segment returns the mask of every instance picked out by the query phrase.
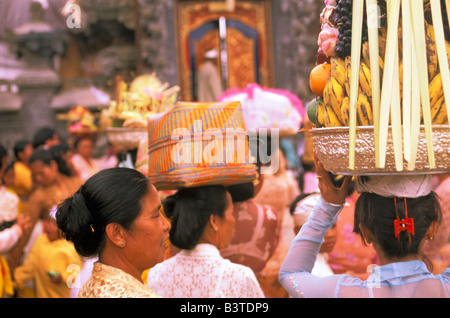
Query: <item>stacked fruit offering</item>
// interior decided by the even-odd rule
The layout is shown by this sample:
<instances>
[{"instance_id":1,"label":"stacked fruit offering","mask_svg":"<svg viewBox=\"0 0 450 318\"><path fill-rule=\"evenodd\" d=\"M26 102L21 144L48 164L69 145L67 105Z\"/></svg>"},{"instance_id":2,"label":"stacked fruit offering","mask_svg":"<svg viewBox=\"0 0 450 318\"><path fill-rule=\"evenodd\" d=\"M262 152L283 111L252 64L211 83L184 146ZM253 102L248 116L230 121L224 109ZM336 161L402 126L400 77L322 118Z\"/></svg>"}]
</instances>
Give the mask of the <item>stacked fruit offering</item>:
<instances>
[{"instance_id":1,"label":"stacked fruit offering","mask_svg":"<svg viewBox=\"0 0 450 318\"><path fill-rule=\"evenodd\" d=\"M310 74L310 88L316 96L310 103L308 109L308 116L315 127L332 127L349 126L351 61L352 17L352 0L325 0L325 7L320 17L321 29L318 39L317 65L312 70ZM442 76L439 66L435 34L428 1L424 1L425 16L427 64L429 83L430 108L432 124L448 124L448 119L444 95ZM372 79L367 22L367 11L365 6L362 26L361 51L359 74L359 84L356 102L356 120L357 126L374 126L373 102L372 97ZM377 1L377 21L379 68L379 82L381 87L386 54L387 24L387 14L386 1ZM402 106L403 65L402 60L402 23L399 23L398 32L398 42L400 101ZM441 2L442 10L442 18L447 41L445 41L447 56L450 63L450 42L448 42L448 23L445 0L436 0ZM421 123L423 123L423 115L421 110Z\"/></svg>"},{"instance_id":2,"label":"stacked fruit offering","mask_svg":"<svg viewBox=\"0 0 450 318\"><path fill-rule=\"evenodd\" d=\"M348 142L349 170L355 170L356 142L356 127L363 126L373 129L376 168L385 169L387 151L394 153L396 170L402 172L406 160L407 170L414 171L420 139L426 140L427 158L419 158L428 161L430 170L435 168L435 145L443 141L433 138L433 131L437 126L448 127L448 115L450 111L450 78L449 63L450 45L449 40L450 0L325 0L325 7L320 18L322 28L318 40L319 47L317 65L311 72L310 79L311 90L318 96L310 103L307 113L315 128L328 127L347 127L349 136ZM393 147L388 149L388 139L392 139ZM424 130L425 138L419 136Z\"/></svg>"}]
</instances>

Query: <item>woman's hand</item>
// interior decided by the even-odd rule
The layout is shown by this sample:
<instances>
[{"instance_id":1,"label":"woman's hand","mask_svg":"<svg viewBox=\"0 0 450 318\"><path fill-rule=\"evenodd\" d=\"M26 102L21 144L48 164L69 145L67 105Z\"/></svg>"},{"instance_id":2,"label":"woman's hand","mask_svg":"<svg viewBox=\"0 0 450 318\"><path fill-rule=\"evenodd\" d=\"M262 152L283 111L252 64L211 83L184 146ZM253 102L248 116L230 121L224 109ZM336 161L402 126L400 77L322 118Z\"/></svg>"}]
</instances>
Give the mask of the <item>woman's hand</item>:
<instances>
[{"instance_id":1,"label":"woman's hand","mask_svg":"<svg viewBox=\"0 0 450 318\"><path fill-rule=\"evenodd\" d=\"M340 188L336 188L333 184L328 173L324 168L321 163L318 159L314 153L314 159L317 177L318 179L318 186L321 194L324 200L329 203L334 204L341 205L345 203L345 198L346 198L350 182L352 178L351 176L346 176L342 185Z\"/></svg>"},{"instance_id":2,"label":"woman's hand","mask_svg":"<svg viewBox=\"0 0 450 318\"><path fill-rule=\"evenodd\" d=\"M31 221L29 217L23 214L19 214L17 218L17 222L16 224L20 226L23 232L23 233L28 234L31 230L32 226Z\"/></svg>"},{"instance_id":3,"label":"woman's hand","mask_svg":"<svg viewBox=\"0 0 450 318\"><path fill-rule=\"evenodd\" d=\"M57 272L52 270L46 273L48 274L50 281L54 284L60 284L62 282L62 278L60 274Z\"/></svg>"}]
</instances>

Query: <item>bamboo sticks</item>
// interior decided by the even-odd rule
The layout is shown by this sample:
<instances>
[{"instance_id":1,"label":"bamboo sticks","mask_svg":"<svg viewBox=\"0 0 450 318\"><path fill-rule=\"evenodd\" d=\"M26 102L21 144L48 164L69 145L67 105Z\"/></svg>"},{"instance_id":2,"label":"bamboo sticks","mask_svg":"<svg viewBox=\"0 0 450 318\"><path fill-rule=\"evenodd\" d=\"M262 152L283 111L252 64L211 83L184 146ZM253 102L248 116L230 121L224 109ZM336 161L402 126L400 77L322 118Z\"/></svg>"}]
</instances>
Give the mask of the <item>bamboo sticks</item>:
<instances>
[{"instance_id":1,"label":"bamboo sticks","mask_svg":"<svg viewBox=\"0 0 450 318\"><path fill-rule=\"evenodd\" d=\"M412 102L411 98L412 90L412 48L413 50L412 41L412 28L411 13L410 0L403 0L401 5L402 11L402 41L403 45L402 49L403 65L403 81L402 86L403 92L402 111L403 132L404 154L404 158L408 163L412 160L411 156L412 140L412 119L411 115L412 109Z\"/></svg>"},{"instance_id":2,"label":"bamboo sticks","mask_svg":"<svg viewBox=\"0 0 450 318\"><path fill-rule=\"evenodd\" d=\"M385 165L389 119L390 109L392 98L393 72L388 71L394 69L394 67L398 37L397 33L399 20L400 4L400 0L387 0L387 12L388 24L387 31L386 50L384 62L385 68L383 74L383 79L381 95L380 112L380 116L379 141L378 145L379 149L379 167L383 169Z\"/></svg>"},{"instance_id":3,"label":"bamboo sticks","mask_svg":"<svg viewBox=\"0 0 450 318\"><path fill-rule=\"evenodd\" d=\"M431 8L435 37L438 59L439 66L441 74L443 88L447 114L448 118L450 118L450 74L447 54L446 49L445 39L443 30L442 15L440 0L430 0ZM447 14L449 14L450 8L450 1L446 0L447 6Z\"/></svg>"},{"instance_id":4,"label":"bamboo sticks","mask_svg":"<svg viewBox=\"0 0 450 318\"><path fill-rule=\"evenodd\" d=\"M375 158L375 164L377 168L379 165L379 156L378 152L379 147L376 146L379 142L380 96L380 92L381 88L380 77L379 52L378 31L379 26L378 19L378 9L377 0L366 0L366 11L368 15L367 20L370 61L370 66L372 85L372 100L373 110L374 132Z\"/></svg>"},{"instance_id":5,"label":"bamboo sticks","mask_svg":"<svg viewBox=\"0 0 450 318\"><path fill-rule=\"evenodd\" d=\"M417 65L420 96L421 96L422 110L425 129L425 133L427 142L428 158L430 169L435 168L435 162L432 137L432 128L428 83L427 57L425 35L424 27L423 23L415 22L417 23L413 23L414 41L417 59ZM411 5L412 21L424 21L423 2L422 0L411 0Z\"/></svg>"},{"instance_id":6,"label":"bamboo sticks","mask_svg":"<svg viewBox=\"0 0 450 318\"><path fill-rule=\"evenodd\" d=\"M399 70L398 42L397 41L395 48L394 62L393 77L392 85L391 102L391 127L393 142L396 171L403 171L403 163L402 140L402 133L401 112L400 105L401 101L400 97Z\"/></svg>"},{"instance_id":7,"label":"bamboo sticks","mask_svg":"<svg viewBox=\"0 0 450 318\"><path fill-rule=\"evenodd\" d=\"M377 5L378 0L366 0L367 21L370 56L370 65L372 85L372 105L374 125L375 155L375 164L377 168L384 168L386 163L387 140L390 127L392 133L396 171L402 171L406 162L406 171L414 170L417 157L422 118L425 130L425 134L429 167L432 169L436 167L433 144L431 115L426 37L424 25L421 21L425 21L423 0L386 0L387 22L387 31L383 78L380 77L378 34L378 23L375 23L374 9ZM352 14L352 36L349 129L349 169L354 170L355 164L356 144L357 108L358 85L364 1L353 1ZM441 0L429 0L432 15L434 34L446 105L447 115L450 119L450 73L442 17ZM399 47L398 31L401 13L402 46ZM402 59L402 83L400 83L399 71L400 55ZM450 0L446 0L447 14L450 22Z\"/></svg>"},{"instance_id":8,"label":"bamboo sticks","mask_svg":"<svg viewBox=\"0 0 450 318\"><path fill-rule=\"evenodd\" d=\"M355 168L356 126L356 112L359 82L360 60L362 36L363 13L364 5L364 0L359 0L357 1L353 1L352 10L352 27L351 50L351 71L350 94L349 101L350 99L349 118L349 169L353 170Z\"/></svg>"}]
</instances>

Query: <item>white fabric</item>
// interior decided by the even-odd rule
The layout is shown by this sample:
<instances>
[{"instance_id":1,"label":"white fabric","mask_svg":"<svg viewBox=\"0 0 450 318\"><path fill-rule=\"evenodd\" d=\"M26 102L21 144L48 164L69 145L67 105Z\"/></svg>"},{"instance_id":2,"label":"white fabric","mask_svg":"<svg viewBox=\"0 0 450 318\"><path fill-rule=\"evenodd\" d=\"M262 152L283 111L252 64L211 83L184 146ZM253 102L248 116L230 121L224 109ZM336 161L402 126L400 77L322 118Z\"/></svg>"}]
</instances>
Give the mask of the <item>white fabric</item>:
<instances>
[{"instance_id":1,"label":"white fabric","mask_svg":"<svg viewBox=\"0 0 450 318\"><path fill-rule=\"evenodd\" d=\"M157 265L150 269L148 273L147 284L154 292L163 297L174 298L263 298L264 296L254 273L250 268L242 265L233 263L221 257L219 251L215 246L208 244L199 244L192 250L183 250L174 256Z\"/></svg>"},{"instance_id":2,"label":"white fabric","mask_svg":"<svg viewBox=\"0 0 450 318\"><path fill-rule=\"evenodd\" d=\"M222 92L222 86L218 71L215 65L210 61L205 61L200 67L198 71L197 78L197 87L198 93L197 100L200 102L216 102Z\"/></svg>"},{"instance_id":3,"label":"white fabric","mask_svg":"<svg viewBox=\"0 0 450 318\"><path fill-rule=\"evenodd\" d=\"M321 196L318 192L317 194L312 194L297 203L294 212L294 216L296 225L301 226L307 222L309 217L312 213L317 202ZM311 273L316 276L321 277L329 276L334 274L334 273L328 263L328 254L322 253L318 253L314 266Z\"/></svg>"},{"instance_id":4,"label":"white fabric","mask_svg":"<svg viewBox=\"0 0 450 318\"><path fill-rule=\"evenodd\" d=\"M0 186L0 223L14 221L17 217L19 200L18 196L10 192L8 192L5 186ZM21 229L17 224L12 227L4 230L0 232L0 254L7 253L17 242L22 233Z\"/></svg>"},{"instance_id":5,"label":"white fabric","mask_svg":"<svg viewBox=\"0 0 450 318\"><path fill-rule=\"evenodd\" d=\"M101 170L101 168L102 170L101 161L97 159L91 159L91 164L88 163L82 156L78 154L74 154L72 157L72 163L74 167L78 174L79 178L83 181L85 181L90 177Z\"/></svg>"},{"instance_id":6,"label":"white fabric","mask_svg":"<svg viewBox=\"0 0 450 318\"><path fill-rule=\"evenodd\" d=\"M315 261L314 266L311 272L312 275L319 277L324 277L329 276L334 274L334 273L329 265L328 260L328 254L322 253L318 253Z\"/></svg>"},{"instance_id":7,"label":"white fabric","mask_svg":"<svg viewBox=\"0 0 450 318\"><path fill-rule=\"evenodd\" d=\"M393 175L391 176L370 176L358 177L355 183L355 187L358 193L366 192L373 193L386 197L402 197L413 198L428 195L432 189L432 175L407 175L397 176Z\"/></svg>"},{"instance_id":8,"label":"white fabric","mask_svg":"<svg viewBox=\"0 0 450 318\"><path fill-rule=\"evenodd\" d=\"M308 218L313 211L317 201L319 199L320 195L319 193L315 194L312 194L303 199L297 203L294 211L294 215L296 215L296 219L298 223L299 227L300 226L307 222Z\"/></svg>"},{"instance_id":9,"label":"white fabric","mask_svg":"<svg viewBox=\"0 0 450 318\"><path fill-rule=\"evenodd\" d=\"M280 269L279 278L282 285L289 293L293 297L324 298L328 297L351 298L373 297L380 298L406 298L417 297L422 298L441 297L450 298L450 267L437 276L430 273L425 264L421 260L401 261L379 266L374 268L371 275L366 280L342 274L323 277L317 277L311 273L319 249L325 235L328 230L336 220L341 208L329 204L321 197L316 205L313 213L292 242L291 248Z\"/></svg>"},{"instance_id":10,"label":"white fabric","mask_svg":"<svg viewBox=\"0 0 450 318\"><path fill-rule=\"evenodd\" d=\"M19 199L17 195L8 191L5 186L0 186L0 223L12 221L16 219L18 211L18 207Z\"/></svg>"},{"instance_id":11,"label":"white fabric","mask_svg":"<svg viewBox=\"0 0 450 318\"><path fill-rule=\"evenodd\" d=\"M96 256L97 257L88 258L84 258L82 259L83 263L83 265L79 273L76 277L74 285L71 289L70 296L70 298L77 298L79 292L81 288L87 280L91 277L94 264L94 263L98 261L98 257Z\"/></svg>"},{"instance_id":12,"label":"white fabric","mask_svg":"<svg viewBox=\"0 0 450 318\"><path fill-rule=\"evenodd\" d=\"M0 254L4 254L8 252L18 241L22 232L19 226L15 225L12 227L4 230L0 232Z\"/></svg>"},{"instance_id":13,"label":"white fabric","mask_svg":"<svg viewBox=\"0 0 450 318\"><path fill-rule=\"evenodd\" d=\"M210 50L205 53L205 57L208 58L214 58L218 57L218 53L217 50L213 50L215 49L211 50Z\"/></svg>"},{"instance_id":14,"label":"white fabric","mask_svg":"<svg viewBox=\"0 0 450 318\"><path fill-rule=\"evenodd\" d=\"M22 262L28 257L28 255L36 240L40 235L44 233L43 226L43 222L42 220L38 220L33 229L27 243L23 249Z\"/></svg>"}]
</instances>

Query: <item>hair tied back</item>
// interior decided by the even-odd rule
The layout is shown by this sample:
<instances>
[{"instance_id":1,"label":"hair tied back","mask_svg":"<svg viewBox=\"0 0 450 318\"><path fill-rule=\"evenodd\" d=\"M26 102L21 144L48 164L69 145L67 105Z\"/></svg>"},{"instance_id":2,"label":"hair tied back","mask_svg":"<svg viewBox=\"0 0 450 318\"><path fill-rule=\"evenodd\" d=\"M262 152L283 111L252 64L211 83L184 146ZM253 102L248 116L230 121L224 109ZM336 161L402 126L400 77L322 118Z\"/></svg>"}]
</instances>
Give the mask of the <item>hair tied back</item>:
<instances>
[{"instance_id":1,"label":"hair tied back","mask_svg":"<svg viewBox=\"0 0 450 318\"><path fill-rule=\"evenodd\" d=\"M399 217L397 207L397 201L395 196L394 199L395 210L397 218L394 222L395 236L400 240L399 234L403 231L407 231L408 233L410 244L411 242L411 234L414 235L414 219L412 218L408 218L407 206L407 202L406 197L404 198L405 212L405 218L401 219Z\"/></svg>"}]
</instances>

